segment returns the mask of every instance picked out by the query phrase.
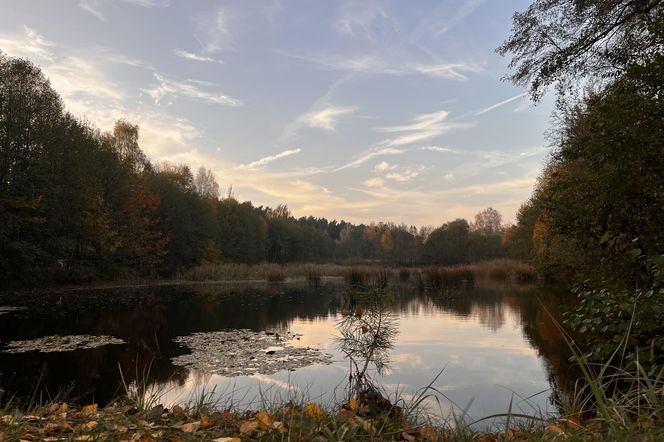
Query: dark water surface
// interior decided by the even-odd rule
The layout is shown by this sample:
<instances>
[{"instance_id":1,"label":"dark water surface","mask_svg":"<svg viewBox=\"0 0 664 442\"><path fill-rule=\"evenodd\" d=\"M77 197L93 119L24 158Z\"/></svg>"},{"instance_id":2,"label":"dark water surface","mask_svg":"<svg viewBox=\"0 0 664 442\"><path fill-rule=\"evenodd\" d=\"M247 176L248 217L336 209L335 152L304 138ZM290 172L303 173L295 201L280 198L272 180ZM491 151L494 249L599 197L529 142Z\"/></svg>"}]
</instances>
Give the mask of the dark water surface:
<instances>
[{"instance_id":1,"label":"dark water surface","mask_svg":"<svg viewBox=\"0 0 664 442\"><path fill-rule=\"evenodd\" d=\"M335 344L345 288L342 282L327 281L315 289L302 283L267 285L208 285L77 291L68 293L0 295L0 305L27 308L0 314L0 402L5 402L11 397L25 405L34 397L54 396L62 391L85 402L106 403L124 392L122 377L128 386L144 380L168 403L187 401L204 391L214 391L224 403L258 407L261 399L302 395L325 404L343 395L348 376L348 363ZM406 400L443 370L433 386L443 394L433 410L445 414L456 405L475 417L505 412L514 396L513 410L555 412L552 399L569 381L567 352L553 320L560 301L554 294L521 287L459 287L436 293L418 293L407 284L396 288L389 309L397 316L399 333L389 357L389 369L376 379L389 392L399 391ZM173 342L174 338L196 332L213 331L245 327L256 331L279 328L303 334L297 345L316 347L335 356L332 365L314 365L291 372L227 378L174 366L169 359L189 351ZM15 355L1 352L8 341L81 334L108 335L126 340L127 344L58 353L27 352Z\"/></svg>"}]
</instances>

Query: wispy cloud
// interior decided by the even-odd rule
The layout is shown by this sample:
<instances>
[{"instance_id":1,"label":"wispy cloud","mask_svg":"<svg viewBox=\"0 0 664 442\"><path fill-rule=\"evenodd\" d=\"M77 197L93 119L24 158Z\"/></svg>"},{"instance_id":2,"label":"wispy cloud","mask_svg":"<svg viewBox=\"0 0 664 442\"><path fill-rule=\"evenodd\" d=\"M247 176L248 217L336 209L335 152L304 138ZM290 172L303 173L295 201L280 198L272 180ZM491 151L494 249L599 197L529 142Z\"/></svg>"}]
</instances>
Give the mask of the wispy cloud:
<instances>
[{"instance_id":1,"label":"wispy cloud","mask_svg":"<svg viewBox=\"0 0 664 442\"><path fill-rule=\"evenodd\" d=\"M394 170L397 166L393 164L391 164L385 161L382 161L374 167L374 171L380 173L392 170Z\"/></svg>"},{"instance_id":2,"label":"wispy cloud","mask_svg":"<svg viewBox=\"0 0 664 442\"><path fill-rule=\"evenodd\" d=\"M325 108L307 113L301 117L302 121L310 127L333 132L336 128L337 120L342 116L356 111L358 107L352 106L327 106Z\"/></svg>"},{"instance_id":3,"label":"wispy cloud","mask_svg":"<svg viewBox=\"0 0 664 442\"><path fill-rule=\"evenodd\" d=\"M399 28L397 22L391 18L384 9L372 2L366 1L347 1L341 6L338 16L333 24L334 29L341 34L357 36L355 35L361 35L371 40L377 35L382 35L388 32L398 32Z\"/></svg>"},{"instance_id":4,"label":"wispy cloud","mask_svg":"<svg viewBox=\"0 0 664 442\"><path fill-rule=\"evenodd\" d=\"M437 37L449 31L464 20L468 16L474 12L485 0L463 0L458 8L444 23L440 24L434 35Z\"/></svg>"},{"instance_id":5,"label":"wispy cloud","mask_svg":"<svg viewBox=\"0 0 664 442\"><path fill-rule=\"evenodd\" d=\"M231 32L230 27L231 17L228 11L222 7L218 7L213 13L207 14L199 17L195 19L196 25L196 31L195 36L203 48L204 52L212 54L221 52L234 46L234 38Z\"/></svg>"},{"instance_id":6,"label":"wispy cloud","mask_svg":"<svg viewBox=\"0 0 664 442\"><path fill-rule=\"evenodd\" d=\"M151 88L141 90L152 97L155 103L159 103L163 98L168 96L176 98L182 96L203 101L213 104L235 107L244 105L241 101L224 94L206 91L197 86L197 82L193 81L181 82L165 78L163 75L155 73L154 76L159 84Z\"/></svg>"},{"instance_id":7,"label":"wispy cloud","mask_svg":"<svg viewBox=\"0 0 664 442\"><path fill-rule=\"evenodd\" d=\"M458 154L462 152L460 150L442 146L429 145L431 146L423 146L418 148L418 150L423 151L429 151L443 153L449 153Z\"/></svg>"},{"instance_id":8,"label":"wispy cloud","mask_svg":"<svg viewBox=\"0 0 664 442\"><path fill-rule=\"evenodd\" d=\"M260 159L245 165L241 165L238 167L245 169L257 169L262 167L279 159L287 157L301 152L300 148L294 149L286 150L274 155L264 157Z\"/></svg>"},{"instance_id":9,"label":"wispy cloud","mask_svg":"<svg viewBox=\"0 0 664 442\"><path fill-rule=\"evenodd\" d=\"M84 10L103 22L107 21L100 9L100 3L103 3L99 0L80 0L78 4L80 8Z\"/></svg>"},{"instance_id":10,"label":"wispy cloud","mask_svg":"<svg viewBox=\"0 0 664 442\"><path fill-rule=\"evenodd\" d=\"M398 146L403 146L433 139L442 135L454 129L470 127L471 123L455 123L446 121L449 115L449 112L442 110L437 112L422 114L415 116L410 123L403 125L379 127L373 129L379 132L390 133L402 133L403 135L396 136L385 140L379 144L387 147Z\"/></svg>"},{"instance_id":11,"label":"wispy cloud","mask_svg":"<svg viewBox=\"0 0 664 442\"><path fill-rule=\"evenodd\" d=\"M384 179L380 178L371 179L364 182L368 187L376 187L378 182L383 183L385 179L401 183L409 181L418 176L422 171L427 170L425 166L420 164L407 166L399 166L395 164L391 164L385 161L382 161L374 167L374 173L383 174Z\"/></svg>"},{"instance_id":12,"label":"wispy cloud","mask_svg":"<svg viewBox=\"0 0 664 442\"><path fill-rule=\"evenodd\" d=\"M308 61L327 69L374 75L422 75L433 78L463 81L468 79L467 74L480 72L484 69L481 64L458 61L453 63L437 62L429 62L383 58L373 55L367 55L346 57L338 56L311 56L290 55L291 57Z\"/></svg>"},{"instance_id":13,"label":"wispy cloud","mask_svg":"<svg viewBox=\"0 0 664 442\"><path fill-rule=\"evenodd\" d=\"M383 186L385 182L382 178L378 177L374 177L364 181L364 184L368 187L379 187Z\"/></svg>"},{"instance_id":14,"label":"wispy cloud","mask_svg":"<svg viewBox=\"0 0 664 442\"><path fill-rule=\"evenodd\" d=\"M23 30L23 35L6 35L0 36L0 47L4 51L13 56L29 58L33 59L37 58L45 60L52 60L53 56L51 50L56 44L47 39L30 27L24 25Z\"/></svg>"},{"instance_id":15,"label":"wispy cloud","mask_svg":"<svg viewBox=\"0 0 664 442\"><path fill-rule=\"evenodd\" d=\"M527 95L527 93L522 93L517 95L497 103L484 108L474 114L474 116L478 116L488 112L509 103L519 99Z\"/></svg>"},{"instance_id":16,"label":"wispy cloud","mask_svg":"<svg viewBox=\"0 0 664 442\"><path fill-rule=\"evenodd\" d=\"M110 2L107 0L80 0L78 4L79 7L92 15L102 22L106 22L106 18L102 11L103 6ZM170 6L170 0L120 0L125 3L146 8L159 7L166 7Z\"/></svg>"},{"instance_id":17,"label":"wispy cloud","mask_svg":"<svg viewBox=\"0 0 664 442\"><path fill-rule=\"evenodd\" d=\"M357 167L366 162L374 158L387 155L398 155L403 154L408 150L389 147L385 148L374 148L364 152L358 155L351 161L335 169L335 171L339 171L345 169Z\"/></svg>"},{"instance_id":18,"label":"wispy cloud","mask_svg":"<svg viewBox=\"0 0 664 442\"><path fill-rule=\"evenodd\" d=\"M175 49L174 54L179 57L184 59L202 62L212 62L222 64L220 63L224 63L220 60L215 59L211 57L194 53L179 49Z\"/></svg>"}]
</instances>

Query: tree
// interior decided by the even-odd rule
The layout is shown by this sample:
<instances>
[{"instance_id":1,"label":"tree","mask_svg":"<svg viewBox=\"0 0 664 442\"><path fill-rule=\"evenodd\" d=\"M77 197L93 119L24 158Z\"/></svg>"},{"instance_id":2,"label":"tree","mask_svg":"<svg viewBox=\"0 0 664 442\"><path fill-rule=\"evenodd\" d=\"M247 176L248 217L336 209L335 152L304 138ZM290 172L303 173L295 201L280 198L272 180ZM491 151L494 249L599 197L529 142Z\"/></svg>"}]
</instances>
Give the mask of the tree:
<instances>
[{"instance_id":1,"label":"tree","mask_svg":"<svg viewBox=\"0 0 664 442\"><path fill-rule=\"evenodd\" d=\"M506 78L523 87L529 84L532 98L537 101L552 84L557 85L559 92L563 93L584 78L613 79L632 66L649 64L664 51L664 0L535 0L526 11L514 14L512 34L496 51L502 55L514 54L509 66L516 71Z\"/></svg>"},{"instance_id":2,"label":"tree","mask_svg":"<svg viewBox=\"0 0 664 442\"><path fill-rule=\"evenodd\" d=\"M213 174L211 170L208 170L204 167L200 167L198 171L196 176L194 179L194 187L196 191L201 197L206 198L219 199L219 186L215 179Z\"/></svg>"},{"instance_id":3,"label":"tree","mask_svg":"<svg viewBox=\"0 0 664 442\"><path fill-rule=\"evenodd\" d=\"M496 209L489 207L481 211L476 214L473 222L470 226L471 231L485 236L494 235L499 235L503 233L504 229L502 222L502 216Z\"/></svg>"}]
</instances>

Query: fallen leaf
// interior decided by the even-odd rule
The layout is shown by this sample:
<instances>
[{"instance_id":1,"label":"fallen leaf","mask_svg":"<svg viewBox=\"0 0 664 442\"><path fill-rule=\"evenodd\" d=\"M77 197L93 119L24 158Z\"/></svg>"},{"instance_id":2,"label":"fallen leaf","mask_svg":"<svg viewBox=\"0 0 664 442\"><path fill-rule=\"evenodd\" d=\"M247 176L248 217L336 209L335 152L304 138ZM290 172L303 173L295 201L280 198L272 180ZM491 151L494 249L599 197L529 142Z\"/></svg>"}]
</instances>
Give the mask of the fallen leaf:
<instances>
[{"instance_id":1,"label":"fallen leaf","mask_svg":"<svg viewBox=\"0 0 664 442\"><path fill-rule=\"evenodd\" d=\"M564 430L559 426L553 423L551 423L547 425L547 431L558 434L563 434L564 432Z\"/></svg>"},{"instance_id":2,"label":"fallen leaf","mask_svg":"<svg viewBox=\"0 0 664 442\"><path fill-rule=\"evenodd\" d=\"M220 437L222 438L213 439L213 441L211 442L241 442L241 439L236 437Z\"/></svg>"},{"instance_id":3,"label":"fallen leaf","mask_svg":"<svg viewBox=\"0 0 664 442\"><path fill-rule=\"evenodd\" d=\"M98 427L98 422L96 421L90 421L84 425L87 430L93 430Z\"/></svg>"},{"instance_id":4,"label":"fallen leaf","mask_svg":"<svg viewBox=\"0 0 664 442\"><path fill-rule=\"evenodd\" d=\"M426 426L421 428L420 427L419 434L423 440L434 440L438 439L438 433L436 429L431 427Z\"/></svg>"},{"instance_id":5,"label":"fallen leaf","mask_svg":"<svg viewBox=\"0 0 664 442\"><path fill-rule=\"evenodd\" d=\"M308 419L319 420L325 416L324 412L319 405L313 403L309 403L304 409L304 416Z\"/></svg>"},{"instance_id":6,"label":"fallen leaf","mask_svg":"<svg viewBox=\"0 0 664 442\"><path fill-rule=\"evenodd\" d=\"M85 416L91 416L97 413L97 408L98 410L97 404L91 404L83 407L81 411L81 414Z\"/></svg>"},{"instance_id":7,"label":"fallen leaf","mask_svg":"<svg viewBox=\"0 0 664 442\"><path fill-rule=\"evenodd\" d=\"M477 440L477 442L499 442L499 440L495 435L491 434L482 434Z\"/></svg>"},{"instance_id":8,"label":"fallen leaf","mask_svg":"<svg viewBox=\"0 0 664 442\"><path fill-rule=\"evenodd\" d=\"M200 421L196 421L196 422L187 423L182 425L180 428L180 430L186 433L191 433L195 432L199 429L201 425Z\"/></svg>"},{"instance_id":9,"label":"fallen leaf","mask_svg":"<svg viewBox=\"0 0 664 442\"><path fill-rule=\"evenodd\" d=\"M250 437L254 435L258 432L259 424L257 421L253 420L247 420L249 421L244 421L240 426L240 431L241 435Z\"/></svg>"},{"instance_id":10,"label":"fallen leaf","mask_svg":"<svg viewBox=\"0 0 664 442\"><path fill-rule=\"evenodd\" d=\"M77 437L76 438L75 436L74 441L79 442L83 442L92 441L93 439L94 438L90 435L82 435Z\"/></svg>"},{"instance_id":11,"label":"fallen leaf","mask_svg":"<svg viewBox=\"0 0 664 442\"><path fill-rule=\"evenodd\" d=\"M269 414L265 412L258 412L254 417L259 424L261 430L266 430L270 429L273 422L274 422L274 418Z\"/></svg>"},{"instance_id":12,"label":"fallen leaf","mask_svg":"<svg viewBox=\"0 0 664 442\"><path fill-rule=\"evenodd\" d=\"M403 433L401 435L403 440L408 442L412 442L416 441L416 437L405 432L401 432Z\"/></svg>"}]
</instances>

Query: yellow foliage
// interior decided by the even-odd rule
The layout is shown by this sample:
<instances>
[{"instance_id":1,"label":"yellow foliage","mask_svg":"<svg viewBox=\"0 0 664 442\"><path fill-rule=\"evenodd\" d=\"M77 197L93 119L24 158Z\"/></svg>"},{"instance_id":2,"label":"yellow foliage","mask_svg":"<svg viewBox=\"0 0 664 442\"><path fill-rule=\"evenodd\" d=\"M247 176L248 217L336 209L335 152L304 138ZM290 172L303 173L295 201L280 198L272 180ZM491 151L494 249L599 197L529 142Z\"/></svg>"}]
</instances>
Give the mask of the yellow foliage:
<instances>
[{"instance_id":1,"label":"yellow foliage","mask_svg":"<svg viewBox=\"0 0 664 442\"><path fill-rule=\"evenodd\" d=\"M320 406L314 403L309 403L304 409L304 415L307 419L318 420L322 419L325 415L325 413Z\"/></svg>"}]
</instances>

